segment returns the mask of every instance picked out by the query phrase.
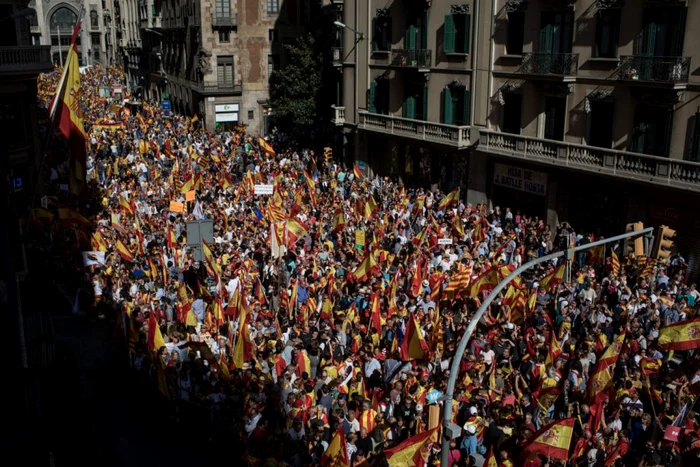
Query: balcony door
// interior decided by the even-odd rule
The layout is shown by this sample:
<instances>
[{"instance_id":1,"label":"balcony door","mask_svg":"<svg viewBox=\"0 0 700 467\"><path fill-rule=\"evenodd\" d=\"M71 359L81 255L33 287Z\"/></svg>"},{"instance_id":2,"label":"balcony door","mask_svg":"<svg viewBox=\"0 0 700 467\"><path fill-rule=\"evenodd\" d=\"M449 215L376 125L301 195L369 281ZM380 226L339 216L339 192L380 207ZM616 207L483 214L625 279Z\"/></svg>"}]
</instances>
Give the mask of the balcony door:
<instances>
[{"instance_id":1,"label":"balcony door","mask_svg":"<svg viewBox=\"0 0 700 467\"><path fill-rule=\"evenodd\" d=\"M428 90L426 84L414 82L416 83L407 83L405 87L403 110L403 117L406 118L420 120L427 120L428 98Z\"/></svg>"},{"instance_id":2,"label":"balcony door","mask_svg":"<svg viewBox=\"0 0 700 467\"><path fill-rule=\"evenodd\" d=\"M683 51L683 42L685 30L686 14L686 7L675 7L673 8L651 8L645 9L644 13L643 22L644 26L640 37L641 55L647 57L678 57L682 55Z\"/></svg>"},{"instance_id":3,"label":"balcony door","mask_svg":"<svg viewBox=\"0 0 700 467\"><path fill-rule=\"evenodd\" d=\"M668 157L668 151L672 126L673 109L641 104L636 107L635 114L635 122L632 137L631 151L662 157Z\"/></svg>"},{"instance_id":4,"label":"balcony door","mask_svg":"<svg viewBox=\"0 0 700 467\"><path fill-rule=\"evenodd\" d=\"M611 148L613 140L614 114L615 110L614 102L610 101L592 100L591 103L589 144L593 146L604 148Z\"/></svg>"},{"instance_id":5,"label":"balcony door","mask_svg":"<svg viewBox=\"0 0 700 467\"><path fill-rule=\"evenodd\" d=\"M443 101L443 117L442 122L449 125L463 126L470 124L470 114L471 106L470 91L463 85L457 86L448 86L444 88L442 97Z\"/></svg>"},{"instance_id":6,"label":"balcony door","mask_svg":"<svg viewBox=\"0 0 700 467\"><path fill-rule=\"evenodd\" d=\"M537 58L537 72L542 73L567 74L569 69L568 62L568 58L560 54L570 54L572 50L573 32L573 12L569 11L563 12L543 12L541 19L541 27L539 35L539 53L543 55Z\"/></svg>"},{"instance_id":7,"label":"balcony door","mask_svg":"<svg viewBox=\"0 0 700 467\"><path fill-rule=\"evenodd\" d=\"M522 102L522 94L516 93L504 93L503 97L504 103L502 107L503 113L502 131L505 133L516 134L520 134L521 128Z\"/></svg>"},{"instance_id":8,"label":"balcony door","mask_svg":"<svg viewBox=\"0 0 700 467\"><path fill-rule=\"evenodd\" d=\"M389 115L389 79L375 79L370 83L369 97L369 101L368 105L370 113Z\"/></svg>"},{"instance_id":9,"label":"balcony door","mask_svg":"<svg viewBox=\"0 0 700 467\"><path fill-rule=\"evenodd\" d=\"M565 128L566 114L566 97L554 96L545 96L544 123L544 138L552 140L563 141Z\"/></svg>"},{"instance_id":10,"label":"balcony door","mask_svg":"<svg viewBox=\"0 0 700 467\"><path fill-rule=\"evenodd\" d=\"M407 18L405 38L405 49L412 50L427 49L427 37L428 33L427 28L427 14L424 10L418 12L410 13Z\"/></svg>"}]
</instances>

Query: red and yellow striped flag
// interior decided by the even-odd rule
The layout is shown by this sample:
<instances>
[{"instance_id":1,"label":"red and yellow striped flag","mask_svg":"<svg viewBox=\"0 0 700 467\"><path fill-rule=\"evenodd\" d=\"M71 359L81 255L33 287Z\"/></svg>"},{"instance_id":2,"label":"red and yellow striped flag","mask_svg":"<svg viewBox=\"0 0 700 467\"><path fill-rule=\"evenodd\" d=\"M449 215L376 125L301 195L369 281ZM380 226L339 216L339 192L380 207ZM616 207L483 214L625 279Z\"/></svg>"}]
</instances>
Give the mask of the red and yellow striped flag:
<instances>
[{"instance_id":1,"label":"red and yellow striped flag","mask_svg":"<svg viewBox=\"0 0 700 467\"><path fill-rule=\"evenodd\" d=\"M620 262L618 257L615 252L611 249L611 261L612 271L615 276L619 275L620 269Z\"/></svg>"},{"instance_id":2,"label":"red and yellow striped flag","mask_svg":"<svg viewBox=\"0 0 700 467\"><path fill-rule=\"evenodd\" d=\"M682 321L663 328L659 331L658 343L664 350L688 350L700 347L700 318L696 318L688 321Z\"/></svg>"},{"instance_id":3,"label":"red and yellow striped flag","mask_svg":"<svg viewBox=\"0 0 700 467\"><path fill-rule=\"evenodd\" d=\"M415 315L409 319L405 337L401 345L401 358L408 361L415 360L422 360L429 351L428 346L423 337L422 332L416 321Z\"/></svg>"},{"instance_id":4,"label":"red and yellow striped flag","mask_svg":"<svg viewBox=\"0 0 700 467\"><path fill-rule=\"evenodd\" d=\"M568 454L573 434L573 429L575 420L573 417L561 420L556 420L547 424L531 437L524 447L524 452L535 453L548 457L566 461L568 458Z\"/></svg>"},{"instance_id":5,"label":"red and yellow striped flag","mask_svg":"<svg viewBox=\"0 0 700 467\"><path fill-rule=\"evenodd\" d=\"M600 401L602 401L609 397L609 392L613 387L611 375L609 367L601 367L599 363L596 367L593 375L588 383L588 395L590 404L594 404Z\"/></svg>"},{"instance_id":6,"label":"red and yellow striped flag","mask_svg":"<svg viewBox=\"0 0 700 467\"><path fill-rule=\"evenodd\" d=\"M353 167L353 173L355 177L355 178L360 179L362 176L362 174L360 170L356 164L354 164Z\"/></svg>"},{"instance_id":7,"label":"red and yellow striped flag","mask_svg":"<svg viewBox=\"0 0 700 467\"><path fill-rule=\"evenodd\" d=\"M435 436L437 432L437 427L417 435L410 437L398 445L390 449L384 451L389 467L423 466L429 454L429 447L431 443L435 441Z\"/></svg>"},{"instance_id":8,"label":"red and yellow striped flag","mask_svg":"<svg viewBox=\"0 0 700 467\"><path fill-rule=\"evenodd\" d=\"M626 336L626 332L623 332L609 345L603 354L599 362L601 368L605 367L614 366L618 358L625 340Z\"/></svg>"},{"instance_id":9,"label":"red and yellow striped flag","mask_svg":"<svg viewBox=\"0 0 700 467\"><path fill-rule=\"evenodd\" d=\"M268 155L274 157L276 154L272 146L262 138L259 138L258 140L260 148Z\"/></svg>"},{"instance_id":10,"label":"red and yellow striped flag","mask_svg":"<svg viewBox=\"0 0 700 467\"><path fill-rule=\"evenodd\" d=\"M550 292L562 282L565 272L565 265L566 264L562 263L540 281L539 286Z\"/></svg>"},{"instance_id":11,"label":"red and yellow striped flag","mask_svg":"<svg viewBox=\"0 0 700 467\"><path fill-rule=\"evenodd\" d=\"M328 447L321 458L319 464L323 467L349 467L349 462L347 452L347 446L343 426L341 424L328 445Z\"/></svg>"},{"instance_id":12,"label":"red and yellow striped flag","mask_svg":"<svg viewBox=\"0 0 700 467\"><path fill-rule=\"evenodd\" d=\"M352 272L353 276L357 282L362 282L370 278L379 271L380 267L370 252L368 252L364 259L357 268Z\"/></svg>"},{"instance_id":13,"label":"red and yellow striped flag","mask_svg":"<svg viewBox=\"0 0 700 467\"><path fill-rule=\"evenodd\" d=\"M460 188L457 187L444 197L441 200L438 206L438 211L444 211L451 206L458 204L459 200L459 192Z\"/></svg>"},{"instance_id":14,"label":"red and yellow striped flag","mask_svg":"<svg viewBox=\"0 0 700 467\"><path fill-rule=\"evenodd\" d=\"M118 239L116 245L116 249L119 255L125 260L129 262L133 262L134 260L134 256L128 248L124 245L120 239Z\"/></svg>"}]
</instances>

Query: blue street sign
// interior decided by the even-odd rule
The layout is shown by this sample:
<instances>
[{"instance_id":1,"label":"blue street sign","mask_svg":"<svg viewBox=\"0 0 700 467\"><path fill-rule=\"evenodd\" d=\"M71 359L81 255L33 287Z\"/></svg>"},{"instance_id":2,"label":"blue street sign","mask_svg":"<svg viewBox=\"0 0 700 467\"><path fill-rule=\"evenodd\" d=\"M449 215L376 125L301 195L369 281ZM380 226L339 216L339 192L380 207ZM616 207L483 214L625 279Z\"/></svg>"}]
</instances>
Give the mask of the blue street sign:
<instances>
[{"instance_id":1,"label":"blue street sign","mask_svg":"<svg viewBox=\"0 0 700 467\"><path fill-rule=\"evenodd\" d=\"M168 100L165 100L161 101L161 107L163 111L170 111L171 109L171 102Z\"/></svg>"}]
</instances>

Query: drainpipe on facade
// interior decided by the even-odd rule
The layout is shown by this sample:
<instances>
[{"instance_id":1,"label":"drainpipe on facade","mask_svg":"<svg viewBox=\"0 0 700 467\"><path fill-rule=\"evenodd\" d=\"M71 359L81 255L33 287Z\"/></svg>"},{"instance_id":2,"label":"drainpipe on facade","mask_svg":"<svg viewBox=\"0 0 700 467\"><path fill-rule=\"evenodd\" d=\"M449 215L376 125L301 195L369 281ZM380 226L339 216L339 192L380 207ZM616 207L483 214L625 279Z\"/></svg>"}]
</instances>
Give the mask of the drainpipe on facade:
<instances>
[{"instance_id":1,"label":"drainpipe on facade","mask_svg":"<svg viewBox=\"0 0 700 467\"><path fill-rule=\"evenodd\" d=\"M487 88L488 92L487 101L487 109L489 109L488 115L490 115L490 109L492 101L491 98L493 94L492 90L493 84L493 65L494 49L495 45L494 41L495 27L495 15L497 6L496 4L497 0L492 0L492 9L490 13L490 48L489 53L488 76L488 81ZM488 120L487 118L485 126L488 130Z\"/></svg>"},{"instance_id":2,"label":"drainpipe on facade","mask_svg":"<svg viewBox=\"0 0 700 467\"><path fill-rule=\"evenodd\" d=\"M354 117L353 115L355 126L354 147L353 162L358 160L359 154L359 77L358 73L359 53L359 44L356 39L356 34L353 34L354 52L354 112ZM355 0L354 5L354 25L355 31L358 31L359 22L358 15L358 4L359 0ZM344 33L349 34L346 27Z\"/></svg>"},{"instance_id":3,"label":"drainpipe on facade","mask_svg":"<svg viewBox=\"0 0 700 467\"><path fill-rule=\"evenodd\" d=\"M472 55L472 70L470 88L472 89L470 97L471 102L470 103L472 110L470 113L470 126L474 126L475 116L476 92L476 87L475 85L476 81L478 62L477 64L478 52L479 19L479 0L474 0L474 17L473 26Z\"/></svg>"}]
</instances>

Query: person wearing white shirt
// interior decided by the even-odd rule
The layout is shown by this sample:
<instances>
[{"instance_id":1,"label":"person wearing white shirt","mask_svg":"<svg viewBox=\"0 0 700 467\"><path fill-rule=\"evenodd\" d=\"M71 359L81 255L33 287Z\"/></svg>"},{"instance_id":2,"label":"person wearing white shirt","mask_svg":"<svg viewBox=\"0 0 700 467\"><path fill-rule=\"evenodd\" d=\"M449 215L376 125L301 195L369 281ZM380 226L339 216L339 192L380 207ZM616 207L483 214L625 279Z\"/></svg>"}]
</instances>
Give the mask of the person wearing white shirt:
<instances>
[{"instance_id":1,"label":"person wearing white shirt","mask_svg":"<svg viewBox=\"0 0 700 467\"><path fill-rule=\"evenodd\" d=\"M192 309L199 323L203 322L205 315L205 306L204 301L200 298L198 298L192 302Z\"/></svg>"}]
</instances>

